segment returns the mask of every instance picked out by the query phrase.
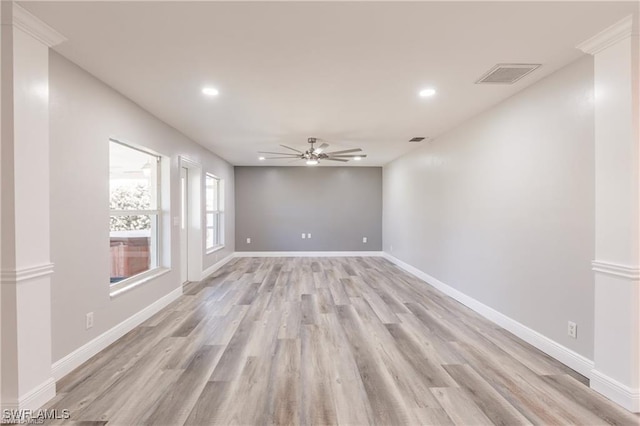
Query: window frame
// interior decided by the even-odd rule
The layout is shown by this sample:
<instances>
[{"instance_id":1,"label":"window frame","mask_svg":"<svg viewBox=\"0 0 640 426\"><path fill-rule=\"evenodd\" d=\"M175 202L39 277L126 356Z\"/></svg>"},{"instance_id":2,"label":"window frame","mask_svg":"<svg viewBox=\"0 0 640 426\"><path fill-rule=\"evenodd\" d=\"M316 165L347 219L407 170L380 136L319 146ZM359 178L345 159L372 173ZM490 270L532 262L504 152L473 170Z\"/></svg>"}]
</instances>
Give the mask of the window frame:
<instances>
[{"instance_id":1,"label":"window frame","mask_svg":"<svg viewBox=\"0 0 640 426\"><path fill-rule=\"evenodd\" d=\"M122 141L118 139L109 138L109 143L115 143L127 148L137 151L155 158L156 162L155 197L155 209L121 210L116 210L109 208L109 217L118 216L155 216L155 226L152 224L150 236L150 245L149 249L150 257L150 264L155 265L148 269L114 283L109 282L110 296L114 297L142 284L147 282L170 271L170 269L163 267L161 262L162 256L163 227L162 212L162 164L163 156L151 150ZM111 166L110 160L108 165Z\"/></svg>"},{"instance_id":2,"label":"window frame","mask_svg":"<svg viewBox=\"0 0 640 426\"><path fill-rule=\"evenodd\" d=\"M204 246L206 254L210 254L223 248L224 248L224 232L223 228L224 220L224 204L223 199L224 193L223 188L224 180L221 178L211 173L205 173L205 183L204 187L205 191L204 204L204 208L205 212L204 217ZM208 209L208 199L210 194L207 182L210 179L217 181L215 199L217 200L217 204L212 211ZM217 232L213 233L217 238L210 247L206 234L209 229L213 229ZM214 218L212 226L209 226L207 220L209 214L213 214Z\"/></svg>"}]
</instances>

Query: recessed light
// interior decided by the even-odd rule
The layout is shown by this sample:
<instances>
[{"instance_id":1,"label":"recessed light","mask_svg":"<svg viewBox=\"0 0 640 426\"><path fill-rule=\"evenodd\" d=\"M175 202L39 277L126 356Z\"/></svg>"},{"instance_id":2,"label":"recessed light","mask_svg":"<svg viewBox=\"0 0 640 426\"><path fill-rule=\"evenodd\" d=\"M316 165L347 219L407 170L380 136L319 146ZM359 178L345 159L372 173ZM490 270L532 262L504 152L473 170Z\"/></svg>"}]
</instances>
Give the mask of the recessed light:
<instances>
[{"instance_id":1,"label":"recessed light","mask_svg":"<svg viewBox=\"0 0 640 426\"><path fill-rule=\"evenodd\" d=\"M306 163L308 165L317 165L319 162L317 160L309 159L311 160L307 160Z\"/></svg>"},{"instance_id":2,"label":"recessed light","mask_svg":"<svg viewBox=\"0 0 640 426\"><path fill-rule=\"evenodd\" d=\"M363 157L357 156L353 158L355 161L360 161L362 158Z\"/></svg>"},{"instance_id":3,"label":"recessed light","mask_svg":"<svg viewBox=\"0 0 640 426\"><path fill-rule=\"evenodd\" d=\"M209 96L216 96L220 93L219 92L216 88L210 87L205 87L202 89L202 93Z\"/></svg>"},{"instance_id":4,"label":"recessed light","mask_svg":"<svg viewBox=\"0 0 640 426\"><path fill-rule=\"evenodd\" d=\"M265 159L265 157L264 156L260 156L258 159L261 161L264 161Z\"/></svg>"},{"instance_id":5,"label":"recessed light","mask_svg":"<svg viewBox=\"0 0 640 426\"><path fill-rule=\"evenodd\" d=\"M422 97L430 97L435 95L436 94L436 90L432 88L427 88L429 89L424 89L419 92L419 96Z\"/></svg>"}]
</instances>

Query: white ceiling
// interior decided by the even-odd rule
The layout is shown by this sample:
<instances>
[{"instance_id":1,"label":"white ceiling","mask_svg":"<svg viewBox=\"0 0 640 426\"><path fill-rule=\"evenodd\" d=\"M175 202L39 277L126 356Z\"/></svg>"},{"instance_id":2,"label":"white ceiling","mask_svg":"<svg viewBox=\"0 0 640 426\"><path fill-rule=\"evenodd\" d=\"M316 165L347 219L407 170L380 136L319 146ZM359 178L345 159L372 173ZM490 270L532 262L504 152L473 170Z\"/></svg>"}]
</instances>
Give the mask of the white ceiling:
<instances>
[{"instance_id":1,"label":"white ceiling","mask_svg":"<svg viewBox=\"0 0 640 426\"><path fill-rule=\"evenodd\" d=\"M309 135L324 139L337 149L362 147L370 157L351 165L380 166L420 145L406 142L413 136L437 136L580 57L576 45L639 8L637 2L538 2L468 2L255 2L46 2L20 2L23 6L69 39L55 49L178 130L236 165L265 165L257 160L259 150L278 151L279 142L304 149ZM513 86L473 84L486 71L500 62L543 63L542 67ZM221 96L207 99L200 91L205 84L217 87ZM417 91L431 85L439 91L434 98L418 98ZM287 160L268 163L287 165Z\"/></svg>"}]
</instances>

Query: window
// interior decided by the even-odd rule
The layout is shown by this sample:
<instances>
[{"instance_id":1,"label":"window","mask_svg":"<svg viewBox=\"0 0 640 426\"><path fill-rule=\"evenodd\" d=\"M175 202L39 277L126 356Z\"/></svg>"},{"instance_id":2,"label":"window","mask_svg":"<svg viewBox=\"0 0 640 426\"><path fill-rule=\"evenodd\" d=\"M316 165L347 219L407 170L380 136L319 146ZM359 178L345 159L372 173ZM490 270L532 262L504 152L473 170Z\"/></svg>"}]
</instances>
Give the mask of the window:
<instances>
[{"instance_id":1,"label":"window","mask_svg":"<svg viewBox=\"0 0 640 426\"><path fill-rule=\"evenodd\" d=\"M131 277L159 267L160 192L159 156L141 150L112 140L110 145L110 281L112 285Z\"/></svg>"},{"instance_id":2,"label":"window","mask_svg":"<svg viewBox=\"0 0 640 426\"><path fill-rule=\"evenodd\" d=\"M206 174L205 186L206 196L206 250L210 251L224 244L223 233L223 189L222 181L218 178L210 174Z\"/></svg>"}]
</instances>

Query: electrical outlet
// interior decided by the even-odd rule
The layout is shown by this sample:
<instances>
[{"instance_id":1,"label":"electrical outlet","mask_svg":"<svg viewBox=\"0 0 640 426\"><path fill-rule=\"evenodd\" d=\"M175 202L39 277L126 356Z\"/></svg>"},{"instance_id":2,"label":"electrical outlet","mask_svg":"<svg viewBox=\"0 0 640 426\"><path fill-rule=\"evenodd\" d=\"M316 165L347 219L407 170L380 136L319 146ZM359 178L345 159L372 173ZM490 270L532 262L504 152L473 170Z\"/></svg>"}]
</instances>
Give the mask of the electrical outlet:
<instances>
[{"instance_id":1,"label":"electrical outlet","mask_svg":"<svg viewBox=\"0 0 640 426\"><path fill-rule=\"evenodd\" d=\"M393 252L393 245L390 245L390 252Z\"/></svg>"},{"instance_id":2,"label":"electrical outlet","mask_svg":"<svg viewBox=\"0 0 640 426\"><path fill-rule=\"evenodd\" d=\"M302 239L306 239L306 233L302 233L301 236Z\"/></svg>"},{"instance_id":3,"label":"electrical outlet","mask_svg":"<svg viewBox=\"0 0 640 426\"><path fill-rule=\"evenodd\" d=\"M247 244L251 244L251 238L246 238L246 242Z\"/></svg>"},{"instance_id":4,"label":"electrical outlet","mask_svg":"<svg viewBox=\"0 0 640 426\"><path fill-rule=\"evenodd\" d=\"M577 325L575 322L569 321L568 324L568 329L567 331L569 336L575 339L577 339Z\"/></svg>"},{"instance_id":5,"label":"electrical outlet","mask_svg":"<svg viewBox=\"0 0 640 426\"><path fill-rule=\"evenodd\" d=\"M307 236L308 239L311 239L311 233L308 233Z\"/></svg>"},{"instance_id":6,"label":"electrical outlet","mask_svg":"<svg viewBox=\"0 0 640 426\"><path fill-rule=\"evenodd\" d=\"M89 329L93 327L94 323L94 313L92 312L90 312L86 314L86 329Z\"/></svg>"},{"instance_id":7,"label":"electrical outlet","mask_svg":"<svg viewBox=\"0 0 640 426\"><path fill-rule=\"evenodd\" d=\"M367 237L363 237L362 240L363 243L367 243L368 240Z\"/></svg>"}]
</instances>

